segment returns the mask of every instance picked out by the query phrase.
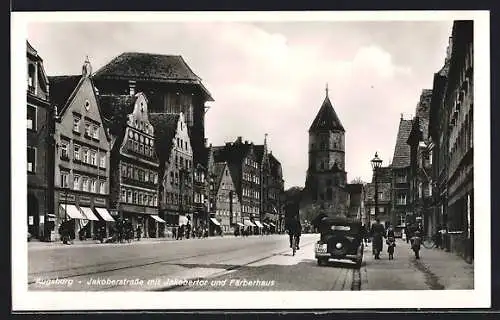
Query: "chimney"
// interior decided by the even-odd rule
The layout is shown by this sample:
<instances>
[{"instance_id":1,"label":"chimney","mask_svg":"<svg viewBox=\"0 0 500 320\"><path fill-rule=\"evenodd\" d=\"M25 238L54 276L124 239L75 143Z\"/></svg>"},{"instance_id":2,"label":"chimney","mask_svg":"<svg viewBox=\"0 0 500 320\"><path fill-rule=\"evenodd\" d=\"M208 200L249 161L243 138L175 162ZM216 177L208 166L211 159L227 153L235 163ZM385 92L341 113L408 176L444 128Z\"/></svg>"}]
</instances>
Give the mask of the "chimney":
<instances>
[{"instance_id":1,"label":"chimney","mask_svg":"<svg viewBox=\"0 0 500 320\"><path fill-rule=\"evenodd\" d=\"M136 81L134 80L130 80L128 81L129 85L129 92L130 96L134 96L135 94L136 85Z\"/></svg>"},{"instance_id":2,"label":"chimney","mask_svg":"<svg viewBox=\"0 0 500 320\"><path fill-rule=\"evenodd\" d=\"M248 140L245 140L245 144L247 145L248 144Z\"/></svg>"},{"instance_id":3,"label":"chimney","mask_svg":"<svg viewBox=\"0 0 500 320\"><path fill-rule=\"evenodd\" d=\"M240 136L238 136L237 141L240 143L242 143L242 137Z\"/></svg>"}]
</instances>

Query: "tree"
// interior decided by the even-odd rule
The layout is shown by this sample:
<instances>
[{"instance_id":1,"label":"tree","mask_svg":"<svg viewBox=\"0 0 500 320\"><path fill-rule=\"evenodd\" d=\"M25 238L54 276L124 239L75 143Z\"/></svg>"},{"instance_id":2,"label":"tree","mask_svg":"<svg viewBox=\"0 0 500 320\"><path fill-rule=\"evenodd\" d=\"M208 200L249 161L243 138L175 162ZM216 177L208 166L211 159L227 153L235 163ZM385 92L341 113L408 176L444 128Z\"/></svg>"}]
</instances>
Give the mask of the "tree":
<instances>
[{"instance_id":1,"label":"tree","mask_svg":"<svg viewBox=\"0 0 500 320\"><path fill-rule=\"evenodd\" d=\"M362 179L361 177L357 177L353 179L350 183L351 184L364 184L362 185L366 184Z\"/></svg>"}]
</instances>

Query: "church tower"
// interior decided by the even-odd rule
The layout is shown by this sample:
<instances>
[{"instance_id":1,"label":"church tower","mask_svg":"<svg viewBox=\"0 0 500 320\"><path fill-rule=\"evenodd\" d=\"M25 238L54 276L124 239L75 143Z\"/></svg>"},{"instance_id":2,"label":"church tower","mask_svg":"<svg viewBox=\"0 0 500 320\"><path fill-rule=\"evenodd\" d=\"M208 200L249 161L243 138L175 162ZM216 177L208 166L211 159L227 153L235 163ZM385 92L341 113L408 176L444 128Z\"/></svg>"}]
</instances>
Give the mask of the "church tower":
<instances>
[{"instance_id":1,"label":"church tower","mask_svg":"<svg viewBox=\"0 0 500 320\"><path fill-rule=\"evenodd\" d=\"M309 161L303 200L301 207L308 206L312 206L315 211L322 212L332 216L345 216L347 212L346 207L347 203L345 161L345 131L333 107L328 95L328 85L326 88L326 95L322 105L309 129Z\"/></svg>"}]
</instances>

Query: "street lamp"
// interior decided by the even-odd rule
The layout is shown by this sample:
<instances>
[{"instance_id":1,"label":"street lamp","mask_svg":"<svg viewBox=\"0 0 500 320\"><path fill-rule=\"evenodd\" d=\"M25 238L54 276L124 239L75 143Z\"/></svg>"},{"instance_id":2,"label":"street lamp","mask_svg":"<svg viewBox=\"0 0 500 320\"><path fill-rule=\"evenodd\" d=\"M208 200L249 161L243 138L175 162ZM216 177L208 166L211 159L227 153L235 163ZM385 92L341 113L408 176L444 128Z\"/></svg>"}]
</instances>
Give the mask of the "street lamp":
<instances>
[{"instance_id":1,"label":"street lamp","mask_svg":"<svg viewBox=\"0 0 500 320\"><path fill-rule=\"evenodd\" d=\"M371 161L372 168L374 172L375 188L375 219L379 218L378 217L378 184L377 169L379 169L380 168L382 164L382 160L378 157L378 153L376 151L375 156Z\"/></svg>"}]
</instances>

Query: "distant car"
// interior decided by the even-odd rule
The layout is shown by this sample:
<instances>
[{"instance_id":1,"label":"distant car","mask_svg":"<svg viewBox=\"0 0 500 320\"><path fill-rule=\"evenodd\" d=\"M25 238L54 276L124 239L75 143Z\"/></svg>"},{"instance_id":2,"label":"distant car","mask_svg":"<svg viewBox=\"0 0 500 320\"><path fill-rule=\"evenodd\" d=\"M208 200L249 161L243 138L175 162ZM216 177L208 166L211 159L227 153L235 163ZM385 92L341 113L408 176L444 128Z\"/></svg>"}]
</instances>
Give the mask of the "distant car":
<instances>
[{"instance_id":1,"label":"distant car","mask_svg":"<svg viewBox=\"0 0 500 320\"><path fill-rule=\"evenodd\" d=\"M27 240L28 242L31 241L32 237L31 233L29 232L27 232Z\"/></svg>"},{"instance_id":2,"label":"distant car","mask_svg":"<svg viewBox=\"0 0 500 320\"><path fill-rule=\"evenodd\" d=\"M363 245L362 225L360 221L356 219L340 218L336 218L324 217L319 223L320 239L315 246L315 257L319 266L324 265L331 259L345 260L345 259L353 261L358 268L360 267L363 259L364 243Z\"/></svg>"}]
</instances>

